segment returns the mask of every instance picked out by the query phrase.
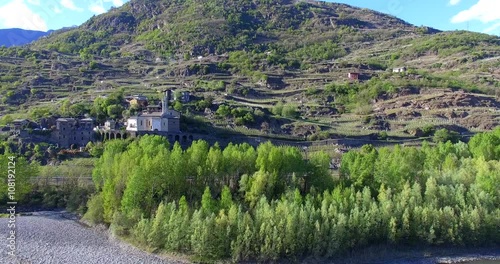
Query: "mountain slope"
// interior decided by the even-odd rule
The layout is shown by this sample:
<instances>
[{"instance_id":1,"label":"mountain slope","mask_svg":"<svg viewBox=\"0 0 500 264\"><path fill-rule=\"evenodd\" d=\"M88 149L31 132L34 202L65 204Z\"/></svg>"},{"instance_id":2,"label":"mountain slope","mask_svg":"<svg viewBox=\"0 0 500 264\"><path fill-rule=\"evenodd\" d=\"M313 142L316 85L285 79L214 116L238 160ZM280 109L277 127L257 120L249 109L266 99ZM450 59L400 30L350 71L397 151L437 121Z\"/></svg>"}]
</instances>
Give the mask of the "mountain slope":
<instances>
[{"instance_id":1,"label":"mountain slope","mask_svg":"<svg viewBox=\"0 0 500 264\"><path fill-rule=\"evenodd\" d=\"M416 127L457 124L464 129L488 129L500 123L495 96L500 95L500 41L498 37L464 31L442 32L426 27L416 27L394 17L342 4L315 2L250 0L194 0L160 1L133 0L123 6L92 18L79 27L60 30L31 44L28 48L0 49L0 112L37 117L52 113L66 115L71 112L61 108L65 101L79 102L77 114L96 112L95 99L123 89L126 94L144 94L156 99L159 91L172 88L190 92L196 101L177 108L200 117L211 125L255 135L291 135L302 139L306 136L326 137L331 134L364 135L387 130L394 135L406 135ZM428 97L460 100L460 106L453 102L439 104L439 100L424 100ZM220 104L224 104L231 109L214 116ZM360 73L360 80L349 80L349 72ZM392 68L406 66L407 72L393 73ZM465 123L457 120L466 117L474 119ZM486 124L479 125L473 120L485 120ZM467 95L455 95L459 90L466 91ZM410 101L422 98L422 104Z\"/></svg>"},{"instance_id":2,"label":"mountain slope","mask_svg":"<svg viewBox=\"0 0 500 264\"><path fill-rule=\"evenodd\" d=\"M10 47L13 46L20 46L28 44L41 38L42 37L47 35L51 33L51 31L46 32L40 31L27 30L14 28L15 29L0 29L0 46Z\"/></svg>"},{"instance_id":3,"label":"mountain slope","mask_svg":"<svg viewBox=\"0 0 500 264\"><path fill-rule=\"evenodd\" d=\"M186 53L199 55L218 54L233 50L245 49L250 50L266 48L276 46L288 49L293 49L307 44L321 42L331 38L340 39L347 37L353 40L367 40L405 34L416 30L416 28L399 19L369 10L355 8L341 4L313 2L307 3L288 0L270 1L261 0L255 1L243 0L177 1L149 1L138 0L127 3L122 7L92 18L77 29L67 31L38 42L34 47L53 49L64 52L77 53L85 48L90 54L107 56L111 51L128 51L122 47L127 43L138 43L148 50L164 56L181 55ZM388 30L380 36L376 30Z\"/></svg>"}]
</instances>

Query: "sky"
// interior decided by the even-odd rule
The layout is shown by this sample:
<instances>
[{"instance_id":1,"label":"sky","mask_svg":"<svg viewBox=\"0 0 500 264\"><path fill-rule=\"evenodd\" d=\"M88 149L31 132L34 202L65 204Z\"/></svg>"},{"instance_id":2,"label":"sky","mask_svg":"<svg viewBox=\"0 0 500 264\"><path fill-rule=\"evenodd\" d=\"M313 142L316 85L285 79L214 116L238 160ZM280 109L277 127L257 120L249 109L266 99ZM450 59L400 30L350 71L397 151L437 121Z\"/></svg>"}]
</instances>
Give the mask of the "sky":
<instances>
[{"instance_id":1,"label":"sky","mask_svg":"<svg viewBox=\"0 0 500 264\"><path fill-rule=\"evenodd\" d=\"M427 26L442 30L467 30L496 35L500 35L500 0L336 0L335 2L345 3L350 5L372 9L395 16L417 26Z\"/></svg>"},{"instance_id":2,"label":"sky","mask_svg":"<svg viewBox=\"0 0 500 264\"><path fill-rule=\"evenodd\" d=\"M468 30L496 35L500 35L500 0L336 0L332 2L338 2L360 7L372 9L395 16L417 26L429 26L441 30ZM97 15L105 12L113 6L118 8L129 0L0 0L0 28L18 28L45 31L58 29L82 24L93 15Z\"/></svg>"}]
</instances>

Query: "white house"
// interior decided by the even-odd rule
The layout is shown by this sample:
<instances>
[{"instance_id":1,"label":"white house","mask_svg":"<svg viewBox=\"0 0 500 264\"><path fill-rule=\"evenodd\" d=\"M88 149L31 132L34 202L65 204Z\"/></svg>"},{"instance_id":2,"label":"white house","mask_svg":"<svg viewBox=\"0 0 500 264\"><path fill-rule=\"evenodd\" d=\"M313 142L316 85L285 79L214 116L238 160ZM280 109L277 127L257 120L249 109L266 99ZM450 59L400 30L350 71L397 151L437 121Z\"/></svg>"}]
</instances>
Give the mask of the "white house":
<instances>
[{"instance_id":1,"label":"white house","mask_svg":"<svg viewBox=\"0 0 500 264\"><path fill-rule=\"evenodd\" d=\"M394 68L393 71L395 73L399 73L406 72L407 70L407 68L405 67L400 67L398 68Z\"/></svg>"}]
</instances>

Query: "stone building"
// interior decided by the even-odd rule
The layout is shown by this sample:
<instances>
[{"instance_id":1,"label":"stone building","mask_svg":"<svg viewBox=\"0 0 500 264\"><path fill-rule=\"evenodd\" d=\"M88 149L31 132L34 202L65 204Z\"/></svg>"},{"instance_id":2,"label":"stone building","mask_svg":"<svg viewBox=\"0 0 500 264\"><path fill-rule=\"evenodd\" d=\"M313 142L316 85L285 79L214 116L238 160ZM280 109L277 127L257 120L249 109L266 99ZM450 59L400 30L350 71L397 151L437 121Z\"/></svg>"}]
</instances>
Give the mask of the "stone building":
<instances>
[{"instance_id":1,"label":"stone building","mask_svg":"<svg viewBox=\"0 0 500 264\"><path fill-rule=\"evenodd\" d=\"M96 135L94 129L94 120L90 118L83 119L67 118L60 118L56 120L56 128L52 134L52 141L56 143L63 148L68 148L73 145L76 147L84 147L88 142L92 142L96 140Z\"/></svg>"},{"instance_id":2,"label":"stone building","mask_svg":"<svg viewBox=\"0 0 500 264\"><path fill-rule=\"evenodd\" d=\"M27 127L29 125L30 121L26 119L17 119L12 122L15 130L20 130Z\"/></svg>"}]
</instances>

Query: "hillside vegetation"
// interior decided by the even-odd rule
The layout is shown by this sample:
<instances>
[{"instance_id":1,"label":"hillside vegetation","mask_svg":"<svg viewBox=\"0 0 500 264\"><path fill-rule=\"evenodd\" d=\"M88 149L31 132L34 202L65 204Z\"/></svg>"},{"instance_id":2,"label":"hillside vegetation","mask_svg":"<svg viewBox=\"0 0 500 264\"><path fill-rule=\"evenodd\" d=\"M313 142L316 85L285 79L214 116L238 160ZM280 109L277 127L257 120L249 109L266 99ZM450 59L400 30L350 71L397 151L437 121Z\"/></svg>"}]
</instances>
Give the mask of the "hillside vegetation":
<instances>
[{"instance_id":1,"label":"hillside vegetation","mask_svg":"<svg viewBox=\"0 0 500 264\"><path fill-rule=\"evenodd\" d=\"M441 143L435 146L424 144L423 148L401 147L376 149L368 144L358 151L351 151L342 157L341 180L333 181L329 169L330 156L321 152L304 159L297 148L274 146L267 142L255 149L247 144L231 145L224 149L216 145L210 147L205 141L197 141L184 151L177 142L172 149L164 137L146 136L129 144L123 141L107 142L103 155L96 164L93 174L97 192L89 201L85 219L95 224L108 223L115 234L131 238L138 244L165 251L189 254L196 260L204 262L230 258L234 261L274 261L285 258L298 261L306 257L317 259L334 257L353 249L375 244L416 245L450 245L461 246L498 245L500 233L497 227L500 217L498 184L500 180L500 129L474 136L469 143Z\"/></svg>"},{"instance_id":2,"label":"hillside vegetation","mask_svg":"<svg viewBox=\"0 0 500 264\"><path fill-rule=\"evenodd\" d=\"M331 40L350 38L351 42L366 41L391 37L415 31L414 27L398 19L370 11L353 8L346 5L325 3L310 3L287 0L271 1L261 0L255 1L211 0L209 1L132 1L121 8L112 10L106 14L92 18L77 29L62 32L37 43L35 47L47 48L69 53L77 53L85 49L91 54L104 56L123 55L123 51L115 53L128 43L140 45L160 56L168 57L186 53L196 55L221 54L225 52L237 50L261 51L279 47L287 51L299 49L308 44L317 44ZM365 34L361 31L366 29L388 30L384 36L375 33Z\"/></svg>"},{"instance_id":3,"label":"hillside vegetation","mask_svg":"<svg viewBox=\"0 0 500 264\"><path fill-rule=\"evenodd\" d=\"M25 208L65 208L84 214L83 220L93 225L106 223L112 233L154 253L182 254L196 262L211 263L221 260L228 262L300 261L306 259L313 262L345 255L361 253L363 248L373 245L383 245L393 247L452 246L457 248L487 246L497 248L500 241L499 221L500 143L500 128L490 132L477 134L467 143L440 143L433 145L425 143L420 147L394 147L374 148L371 144L349 152L342 157L340 177L332 177L329 154L319 152L303 155L300 149L287 146L275 146L267 142L255 148L247 144L230 144L224 148L199 140L184 150L177 142L172 147L165 137L149 135L131 140L114 140L106 142L102 151L95 160L75 160L55 166L41 167L8 150L0 155L0 161L7 163L14 159L16 163L17 202ZM39 184L56 171L60 173L69 173L66 183L58 186ZM92 168L93 187L82 184L76 179ZM6 175L0 183L0 199L5 205L8 199Z\"/></svg>"},{"instance_id":4,"label":"hillside vegetation","mask_svg":"<svg viewBox=\"0 0 500 264\"><path fill-rule=\"evenodd\" d=\"M164 137L152 135L87 144L86 151L56 149L48 144L15 144L9 131L1 135L0 160L5 161L14 154L25 175L17 180L26 186L19 190L19 203L67 208L83 214L87 223L108 225L111 232L153 252L184 255L197 262L269 262L331 259L373 245L497 247L500 240L499 228L500 134L500 119L500 39L494 36L464 31L443 32L427 27L416 27L394 17L341 4L307 1L271 0L132 0L125 5L90 19L81 26L57 31L28 46L0 49L0 125L11 123L16 118L76 117L91 116L101 123L110 118L122 122L141 110L124 102L128 95L143 94L154 106L165 89L173 89L177 99L183 90L191 93L190 102L175 100L170 106L181 113L181 130L203 140L172 144ZM70 173L74 181L64 186L38 186L29 182L34 175L48 176ZM78 178L91 170L94 188L80 188ZM86 161L70 160L59 164L53 161L80 156ZM416 142L419 146L386 146L391 144ZM0 201L7 201L6 192L0 192ZM27 134L48 133L33 129ZM421 143L423 138L432 139L434 143ZM38 163L57 165L39 168ZM353 149L367 142L374 144ZM467 143L458 140L470 136ZM401 73L393 70L405 66Z\"/></svg>"},{"instance_id":5,"label":"hillside vegetation","mask_svg":"<svg viewBox=\"0 0 500 264\"><path fill-rule=\"evenodd\" d=\"M498 111L500 50L498 37L465 31L443 32L427 27L416 27L391 16L342 4L307 1L246 1L218 0L155 1L133 0L121 7L90 19L79 27L57 31L25 48L0 48L0 111L10 119L17 117L36 118L52 114L69 115L60 108L65 103L78 103L78 111L73 111L72 115L95 114L94 99L122 90L124 95L141 93L155 99L161 90L172 88L191 92L195 101L184 105L176 102L176 108L211 127L223 128L227 132L266 136L284 135L296 139L320 139L340 135L370 135L386 132L391 136L414 136L419 134L417 130L427 126L451 128L459 132L488 130L500 124L500 115ZM415 106L414 98L445 98L449 101L430 100L427 105ZM348 80L348 72L361 73L359 81ZM402 73L392 73L392 68L406 66L408 70ZM131 112L126 111L112 118L127 117ZM282 104L288 111L284 115L280 110Z\"/></svg>"}]
</instances>

